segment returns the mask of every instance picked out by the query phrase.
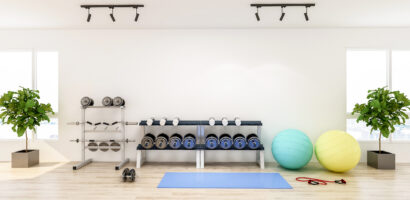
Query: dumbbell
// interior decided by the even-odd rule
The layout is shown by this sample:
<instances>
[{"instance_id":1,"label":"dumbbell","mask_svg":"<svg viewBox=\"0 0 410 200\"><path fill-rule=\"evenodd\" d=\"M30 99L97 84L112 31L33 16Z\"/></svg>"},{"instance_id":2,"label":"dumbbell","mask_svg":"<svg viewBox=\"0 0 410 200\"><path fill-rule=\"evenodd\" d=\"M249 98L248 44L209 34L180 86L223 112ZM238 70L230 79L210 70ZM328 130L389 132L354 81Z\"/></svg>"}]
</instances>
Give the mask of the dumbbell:
<instances>
[{"instance_id":1,"label":"dumbbell","mask_svg":"<svg viewBox=\"0 0 410 200\"><path fill-rule=\"evenodd\" d=\"M194 148L196 143L196 139L195 135L194 135L190 133L189 133L185 135L183 141L182 140L183 146L187 149L192 149Z\"/></svg>"},{"instance_id":2,"label":"dumbbell","mask_svg":"<svg viewBox=\"0 0 410 200\"><path fill-rule=\"evenodd\" d=\"M209 120L209 124L210 126L214 126L216 121L214 117L210 117Z\"/></svg>"},{"instance_id":3,"label":"dumbbell","mask_svg":"<svg viewBox=\"0 0 410 200\"><path fill-rule=\"evenodd\" d=\"M149 133L148 133L142 138L141 143L141 145L146 149L150 149L154 146L155 140L155 136L153 134Z\"/></svg>"},{"instance_id":4,"label":"dumbbell","mask_svg":"<svg viewBox=\"0 0 410 200\"><path fill-rule=\"evenodd\" d=\"M106 142L100 142L98 146L99 146L99 150L103 152L107 152L109 149L109 144Z\"/></svg>"},{"instance_id":5,"label":"dumbbell","mask_svg":"<svg viewBox=\"0 0 410 200\"><path fill-rule=\"evenodd\" d=\"M117 152L121 149L121 145L117 142L113 141L111 141L112 143L110 145L110 149L115 152Z\"/></svg>"},{"instance_id":6,"label":"dumbbell","mask_svg":"<svg viewBox=\"0 0 410 200\"><path fill-rule=\"evenodd\" d=\"M182 141L182 136L179 134L177 133L173 133L175 134L172 134L169 140L169 144L171 148L175 149L179 149L181 147Z\"/></svg>"},{"instance_id":7,"label":"dumbbell","mask_svg":"<svg viewBox=\"0 0 410 200\"><path fill-rule=\"evenodd\" d=\"M113 106L113 99L110 97L107 96L103 98L102 101L102 105L105 106Z\"/></svg>"},{"instance_id":8,"label":"dumbbell","mask_svg":"<svg viewBox=\"0 0 410 200\"><path fill-rule=\"evenodd\" d=\"M214 149L218 147L218 137L214 134L208 134L206 137L205 144L207 149Z\"/></svg>"},{"instance_id":9,"label":"dumbbell","mask_svg":"<svg viewBox=\"0 0 410 200\"><path fill-rule=\"evenodd\" d=\"M95 140L90 140L87 146L88 146L88 150L92 152L94 152L98 150L98 144L93 141Z\"/></svg>"},{"instance_id":10,"label":"dumbbell","mask_svg":"<svg viewBox=\"0 0 410 200\"><path fill-rule=\"evenodd\" d=\"M241 119L239 117L235 117L234 120L236 126L241 126Z\"/></svg>"},{"instance_id":11,"label":"dumbbell","mask_svg":"<svg viewBox=\"0 0 410 200\"><path fill-rule=\"evenodd\" d=\"M178 126L179 125L179 121L180 121L179 117L175 117L172 122L173 126Z\"/></svg>"},{"instance_id":12,"label":"dumbbell","mask_svg":"<svg viewBox=\"0 0 410 200\"><path fill-rule=\"evenodd\" d=\"M239 133L233 136L233 144L236 150L237 149L242 149L246 147L246 139L244 135Z\"/></svg>"},{"instance_id":13,"label":"dumbbell","mask_svg":"<svg viewBox=\"0 0 410 200\"><path fill-rule=\"evenodd\" d=\"M94 103L93 99L90 98L86 96L82 98L80 102L82 106L86 107L89 106L93 106L94 104Z\"/></svg>"},{"instance_id":14,"label":"dumbbell","mask_svg":"<svg viewBox=\"0 0 410 200\"><path fill-rule=\"evenodd\" d=\"M167 118L166 117L162 117L160 120L160 126L165 126L167 121Z\"/></svg>"},{"instance_id":15,"label":"dumbbell","mask_svg":"<svg viewBox=\"0 0 410 200\"><path fill-rule=\"evenodd\" d=\"M115 97L113 100L113 105L116 106L124 106L125 104L125 100L120 97Z\"/></svg>"},{"instance_id":16,"label":"dumbbell","mask_svg":"<svg viewBox=\"0 0 410 200\"><path fill-rule=\"evenodd\" d=\"M154 117L152 117L148 119L147 120L146 122L148 126L152 126L155 120Z\"/></svg>"},{"instance_id":17,"label":"dumbbell","mask_svg":"<svg viewBox=\"0 0 410 200\"><path fill-rule=\"evenodd\" d=\"M258 136L256 134L252 133L253 134L249 134L247 137L247 139L248 147L251 149L258 149L260 146L260 140Z\"/></svg>"},{"instance_id":18,"label":"dumbbell","mask_svg":"<svg viewBox=\"0 0 410 200\"><path fill-rule=\"evenodd\" d=\"M122 179L124 183L125 182L128 180L132 182L136 181L135 180L135 178L136 174L134 169L125 168L123 171L122 175Z\"/></svg>"},{"instance_id":19,"label":"dumbbell","mask_svg":"<svg viewBox=\"0 0 410 200\"><path fill-rule=\"evenodd\" d=\"M225 134L220 135L219 140L220 147L224 149L229 149L231 148L233 143L232 138L230 135L225 133Z\"/></svg>"},{"instance_id":20,"label":"dumbbell","mask_svg":"<svg viewBox=\"0 0 410 200\"><path fill-rule=\"evenodd\" d=\"M169 136L167 134L163 133L162 133L158 135L155 142L155 146L159 149L165 149L167 147L169 139Z\"/></svg>"},{"instance_id":21,"label":"dumbbell","mask_svg":"<svg viewBox=\"0 0 410 200\"><path fill-rule=\"evenodd\" d=\"M223 117L221 120L223 126L227 126L229 123L228 118L227 117Z\"/></svg>"}]
</instances>

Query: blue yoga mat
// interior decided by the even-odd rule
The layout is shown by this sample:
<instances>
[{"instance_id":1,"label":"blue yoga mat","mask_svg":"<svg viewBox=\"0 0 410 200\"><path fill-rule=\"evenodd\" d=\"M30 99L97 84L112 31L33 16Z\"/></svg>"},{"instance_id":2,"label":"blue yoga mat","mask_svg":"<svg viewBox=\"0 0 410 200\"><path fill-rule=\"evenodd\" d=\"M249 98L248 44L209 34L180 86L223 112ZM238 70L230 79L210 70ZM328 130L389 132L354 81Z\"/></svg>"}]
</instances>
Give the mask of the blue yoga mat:
<instances>
[{"instance_id":1,"label":"blue yoga mat","mask_svg":"<svg viewBox=\"0 0 410 200\"><path fill-rule=\"evenodd\" d=\"M190 173L170 172L166 172L158 186L158 188L229 188L252 189L293 189L282 176L278 173Z\"/></svg>"}]
</instances>

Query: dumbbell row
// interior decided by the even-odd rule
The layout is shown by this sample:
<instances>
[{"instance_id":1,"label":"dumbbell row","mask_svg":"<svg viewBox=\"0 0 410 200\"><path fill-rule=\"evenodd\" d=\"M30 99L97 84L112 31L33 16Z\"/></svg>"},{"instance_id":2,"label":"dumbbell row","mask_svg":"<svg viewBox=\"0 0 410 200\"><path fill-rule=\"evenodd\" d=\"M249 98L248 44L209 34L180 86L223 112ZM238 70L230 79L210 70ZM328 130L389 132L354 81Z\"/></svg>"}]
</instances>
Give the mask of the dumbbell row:
<instances>
[{"instance_id":1,"label":"dumbbell row","mask_svg":"<svg viewBox=\"0 0 410 200\"><path fill-rule=\"evenodd\" d=\"M153 117L151 117L146 120L146 124L147 126L151 126L154 124L155 120L155 118ZM167 123L167 119L166 117L162 117L159 121L159 125L161 126L165 126ZM178 126L179 125L180 119L179 117L175 117L172 121L172 125L174 126ZM216 120L214 117L210 117L208 123L210 126L214 126L216 122ZM224 126L228 126L229 122L228 118L224 117L221 120L222 125ZM242 122L240 118L239 117L235 117L234 120L236 126L241 126Z\"/></svg>"},{"instance_id":2,"label":"dumbbell row","mask_svg":"<svg viewBox=\"0 0 410 200\"><path fill-rule=\"evenodd\" d=\"M152 133L148 133L142 138L141 143L141 145L146 149L152 149L154 146L159 149L164 149L168 147L168 146L173 149L178 149L182 146L186 149L193 149L195 146L196 142L196 138L194 134L188 133L183 138L180 134L176 133L173 134L169 137L167 134L163 133L159 134L156 138Z\"/></svg>"},{"instance_id":3,"label":"dumbbell row","mask_svg":"<svg viewBox=\"0 0 410 200\"><path fill-rule=\"evenodd\" d=\"M209 134L206 136L205 145L207 149L216 149L218 146L223 149L228 149L232 148L232 146L236 149L243 149L247 146L251 149L258 149L260 146L260 141L259 137L255 134L250 134L245 138L244 134L237 133L239 134L235 134L232 138L229 134L224 133L226 134L222 134L218 137L214 134Z\"/></svg>"},{"instance_id":4,"label":"dumbbell row","mask_svg":"<svg viewBox=\"0 0 410 200\"><path fill-rule=\"evenodd\" d=\"M249 149L258 149L260 146L260 141L259 137L255 134L250 134L246 137L242 134L238 133L232 137L228 134L225 133L220 135L219 137L214 134L208 134L206 137L205 145L207 149L215 149L219 147L223 149L228 149L232 148L232 146L236 149L244 149L247 145ZM195 147L196 141L196 137L192 134L187 134L183 137L177 133L172 134L170 137L164 133L159 134L156 138L153 134L149 133L142 138L141 143L142 146L147 149L152 149L154 146L159 149L164 149L168 147L168 146L173 149L178 149L182 146L187 149L191 149Z\"/></svg>"},{"instance_id":5,"label":"dumbbell row","mask_svg":"<svg viewBox=\"0 0 410 200\"><path fill-rule=\"evenodd\" d=\"M118 97L112 98L107 96L102 99L102 105L105 106L124 106L125 104L125 100L120 97ZM92 106L94 105L94 100L91 98L86 96L82 98L80 102L83 107Z\"/></svg>"}]
</instances>

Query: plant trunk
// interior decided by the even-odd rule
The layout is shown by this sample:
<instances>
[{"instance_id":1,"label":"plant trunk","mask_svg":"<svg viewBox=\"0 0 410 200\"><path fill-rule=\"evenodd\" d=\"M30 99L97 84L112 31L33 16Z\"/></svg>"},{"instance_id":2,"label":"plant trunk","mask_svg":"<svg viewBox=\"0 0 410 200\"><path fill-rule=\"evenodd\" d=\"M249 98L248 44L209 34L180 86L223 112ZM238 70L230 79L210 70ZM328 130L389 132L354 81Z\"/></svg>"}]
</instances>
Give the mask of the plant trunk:
<instances>
[{"instance_id":1,"label":"plant trunk","mask_svg":"<svg viewBox=\"0 0 410 200\"><path fill-rule=\"evenodd\" d=\"M382 133L380 133L379 136L379 154L381 154L381 139Z\"/></svg>"},{"instance_id":2,"label":"plant trunk","mask_svg":"<svg viewBox=\"0 0 410 200\"><path fill-rule=\"evenodd\" d=\"M28 152L28 138L27 131L25 132L26 142L26 152Z\"/></svg>"}]
</instances>

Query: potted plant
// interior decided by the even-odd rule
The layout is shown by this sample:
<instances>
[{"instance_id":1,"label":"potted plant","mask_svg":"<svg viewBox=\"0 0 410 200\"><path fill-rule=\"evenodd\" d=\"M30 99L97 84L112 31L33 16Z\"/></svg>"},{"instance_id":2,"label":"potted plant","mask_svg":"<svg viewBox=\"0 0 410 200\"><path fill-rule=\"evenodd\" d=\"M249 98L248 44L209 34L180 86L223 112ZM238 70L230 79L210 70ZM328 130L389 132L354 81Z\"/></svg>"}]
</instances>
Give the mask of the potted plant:
<instances>
[{"instance_id":1,"label":"potted plant","mask_svg":"<svg viewBox=\"0 0 410 200\"><path fill-rule=\"evenodd\" d=\"M365 122L367 127L371 127L371 133L374 131L379 131L379 149L375 151L367 151L367 163L368 165L378 169L395 169L395 154L381 150L381 144L382 136L386 138L395 131L395 125L400 125L405 124L405 122L409 117L405 112L409 110L410 105L410 101L406 96L406 95L398 91L390 91L384 87L373 90L369 90L367 98L368 102L364 104L356 104L352 113L353 114L358 113L357 122Z\"/></svg>"},{"instance_id":2,"label":"potted plant","mask_svg":"<svg viewBox=\"0 0 410 200\"><path fill-rule=\"evenodd\" d=\"M36 128L43 121L50 121L48 115L49 114L54 114L50 104L43 104L39 103L39 91L21 87L21 89L17 91L9 91L3 94L0 99L0 118L3 124L11 124L13 132L17 133L18 137L25 135L25 150L18 151L12 153L12 167L15 168L29 167L39 163L39 150L32 149L28 149L28 142L27 129L32 130L35 134Z\"/></svg>"}]
</instances>

